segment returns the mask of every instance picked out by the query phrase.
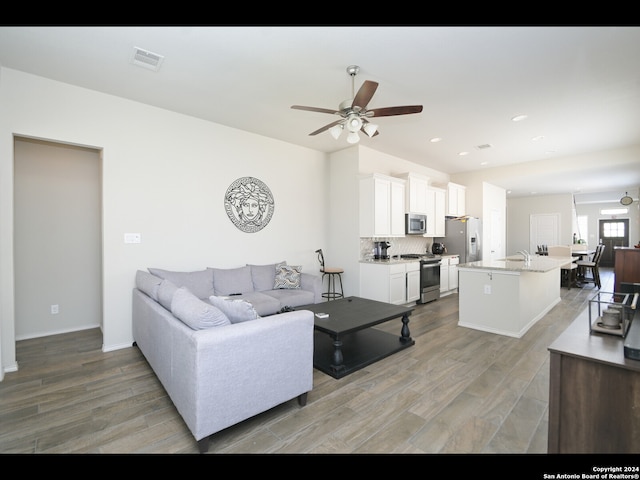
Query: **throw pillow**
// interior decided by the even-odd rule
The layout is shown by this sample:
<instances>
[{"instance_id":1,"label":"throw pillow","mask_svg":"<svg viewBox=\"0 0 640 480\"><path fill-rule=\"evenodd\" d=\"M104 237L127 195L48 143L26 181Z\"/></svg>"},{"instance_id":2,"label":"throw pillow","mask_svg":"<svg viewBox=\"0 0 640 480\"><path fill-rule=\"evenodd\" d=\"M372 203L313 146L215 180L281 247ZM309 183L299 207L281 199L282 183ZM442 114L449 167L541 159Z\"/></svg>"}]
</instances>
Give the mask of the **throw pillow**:
<instances>
[{"instance_id":1,"label":"throw pillow","mask_svg":"<svg viewBox=\"0 0 640 480\"><path fill-rule=\"evenodd\" d=\"M295 266L281 265L276 272L274 285L274 289L300 289L300 279L302 270L302 266Z\"/></svg>"},{"instance_id":2,"label":"throw pillow","mask_svg":"<svg viewBox=\"0 0 640 480\"><path fill-rule=\"evenodd\" d=\"M198 298L185 287L179 287L175 293L171 305L171 310L174 316L190 327L195 330L205 329L215 326L229 325L231 323L224 313L214 306L205 302Z\"/></svg>"},{"instance_id":3,"label":"throw pillow","mask_svg":"<svg viewBox=\"0 0 640 480\"><path fill-rule=\"evenodd\" d=\"M213 276L213 283L214 291L208 296L215 295L227 295L248 293L253 291L253 284L251 276L251 270L248 265L243 267L235 268L231 269L209 268Z\"/></svg>"},{"instance_id":4,"label":"throw pillow","mask_svg":"<svg viewBox=\"0 0 640 480\"><path fill-rule=\"evenodd\" d=\"M150 273L160 278L169 280L179 287L186 287L197 297L201 299L206 299L214 293L212 272L208 269L200 271L186 272L180 272L164 270L156 268L147 268Z\"/></svg>"},{"instance_id":5,"label":"throw pillow","mask_svg":"<svg viewBox=\"0 0 640 480\"><path fill-rule=\"evenodd\" d=\"M248 264L251 270L251 274L252 278L254 291L263 291L272 290L274 284L276 272L280 266L286 265L286 261L275 264L261 265L254 265Z\"/></svg>"},{"instance_id":6,"label":"throw pillow","mask_svg":"<svg viewBox=\"0 0 640 480\"><path fill-rule=\"evenodd\" d=\"M160 284L163 280L160 278L151 274L151 273L140 270L139 269L136 273L135 283L137 288L144 293L154 300L158 302L158 289Z\"/></svg>"},{"instance_id":7,"label":"throw pillow","mask_svg":"<svg viewBox=\"0 0 640 480\"><path fill-rule=\"evenodd\" d=\"M216 296L211 296L210 299L211 304L221 310L229 319L232 324L243 322L260 318L257 312L251 303L241 299L227 299Z\"/></svg>"},{"instance_id":8,"label":"throw pillow","mask_svg":"<svg viewBox=\"0 0 640 480\"><path fill-rule=\"evenodd\" d=\"M167 310L171 311L171 303L174 295L178 287L169 280L162 280L158 288L158 302Z\"/></svg>"}]
</instances>

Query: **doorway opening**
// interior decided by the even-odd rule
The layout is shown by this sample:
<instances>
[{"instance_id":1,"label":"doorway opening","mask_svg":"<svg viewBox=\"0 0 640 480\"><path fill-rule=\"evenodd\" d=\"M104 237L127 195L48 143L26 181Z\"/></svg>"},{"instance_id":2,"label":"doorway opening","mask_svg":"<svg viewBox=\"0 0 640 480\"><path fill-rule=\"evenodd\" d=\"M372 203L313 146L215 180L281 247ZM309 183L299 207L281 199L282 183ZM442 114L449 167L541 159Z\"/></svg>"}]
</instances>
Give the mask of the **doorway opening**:
<instances>
[{"instance_id":1,"label":"doorway opening","mask_svg":"<svg viewBox=\"0 0 640 480\"><path fill-rule=\"evenodd\" d=\"M98 327L102 328L102 172L101 153L98 149L18 136L14 138L14 267L15 341Z\"/></svg>"}]
</instances>

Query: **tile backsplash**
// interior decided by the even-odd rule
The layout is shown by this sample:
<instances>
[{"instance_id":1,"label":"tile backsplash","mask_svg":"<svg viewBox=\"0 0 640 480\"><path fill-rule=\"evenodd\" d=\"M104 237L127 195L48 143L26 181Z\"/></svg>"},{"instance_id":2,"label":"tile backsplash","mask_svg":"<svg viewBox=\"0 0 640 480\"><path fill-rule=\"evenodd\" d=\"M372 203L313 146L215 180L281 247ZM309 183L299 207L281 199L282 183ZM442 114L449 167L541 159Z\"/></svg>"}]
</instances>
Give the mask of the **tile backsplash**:
<instances>
[{"instance_id":1,"label":"tile backsplash","mask_svg":"<svg viewBox=\"0 0 640 480\"><path fill-rule=\"evenodd\" d=\"M360 238L360 260L373 258L374 253L374 242L379 241L386 241L391 243L387 253L391 256L406 254L417 254L425 253L430 250L433 242L433 238L416 235L417 236L395 237L386 237L364 238Z\"/></svg>"}]
</instances>

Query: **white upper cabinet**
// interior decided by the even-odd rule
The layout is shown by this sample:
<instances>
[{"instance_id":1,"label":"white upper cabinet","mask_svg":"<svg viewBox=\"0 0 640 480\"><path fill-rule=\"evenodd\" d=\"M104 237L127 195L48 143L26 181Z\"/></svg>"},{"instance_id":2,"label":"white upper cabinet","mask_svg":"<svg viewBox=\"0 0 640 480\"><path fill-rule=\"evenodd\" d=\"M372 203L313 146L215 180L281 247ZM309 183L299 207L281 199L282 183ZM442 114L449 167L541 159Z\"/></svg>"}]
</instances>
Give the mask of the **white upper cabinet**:
<instances>
[{"instance_id":1,"label":"white upper cabinet","mask_svg":"<svg viewBox=\"0 0 640 480\"><path fill-rule=\"evenodd\" d=\"M425 235L431 237L441 237L445 236L445 219L446 193L445 189L429 186L428 191L427 231Z\"/></svg>"},{"instance_id":2,"label":"white upper cabinet","mask_svg":"<svg viewBox=\"0 0 640 480\"><path fill-rule=\"evenodd\" d=\"M360 237L374 237L405 236L404 222L405 206L405 180L380 174L373 174L360 180Z\"/></svg>"},{"instance_id":3,"label":"white upper cabinet","mask_svg":"<svg viewBox=\"0 0 640 480\"><path fill-rule=\"evenodd\" d=\"M446 216L455 216L457 217L466 215L466 208L465 204L466 200L466 187L461 185L449 182L447 188L447 197Z\"/></svg>"},{"instance_id":4,"label":"white upper cabinet","mask_svg":"<svg viewBox=\"0 0 640 480\"><path fill-rule=\"evenodd\" d=\"M429 209L428 202L428 196L429 178L425 176L413 173L402 174L397 176L405 181L405 207L407 213L412 213L427 214Z\"/></svg>"}]
</instances>

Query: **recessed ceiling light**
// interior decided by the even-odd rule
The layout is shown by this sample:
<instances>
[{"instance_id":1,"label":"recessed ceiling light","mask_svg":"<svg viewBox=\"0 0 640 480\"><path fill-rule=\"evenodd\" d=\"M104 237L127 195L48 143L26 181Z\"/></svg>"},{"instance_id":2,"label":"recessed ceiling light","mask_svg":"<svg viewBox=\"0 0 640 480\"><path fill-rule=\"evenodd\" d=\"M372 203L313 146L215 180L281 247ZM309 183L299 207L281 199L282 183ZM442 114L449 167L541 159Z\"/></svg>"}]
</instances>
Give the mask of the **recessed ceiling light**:
<instances>
[{"instance_id":1,"label":"recessed ceiling light","mask_svg":"<svg viewBox=\"0 0 640 480\"><path fill-rule=\"evenodd\" d=\"M527 117L528 119L528 115L522 114L512 117L511 121L518 122L526 119Z\"/></svg>"},{"instance_id":2,"label":"recessed ceiling light","mask_svg":"<svg viewBox=\"0 0 640 480\"><path fill-rule=\"evenodd\" d=\"M458 155L460 156L464 156L469 154L469 152L463 151L461 152L459 152Z\"/></svg>"},{"instance_id":3,"label":"recessed ceiling light","mask_svg":"<svg viewBox=\"0 0 640 480\"><path fill-rule=\"evenodd\" d=\"M430 139L430 142L435 143L439 142L443 139L439 137L435 137Z\"/></svg>"},{"instance_id":4,"label":"recessed ceiling light","mask_svg":"<svg viewBox=\"0 0 640 480\"><path fill-rule=\"evenodd\" d=\"M481 166L485 166L489 163L486 161L484 161L480 163Z\"/></svg>"},{"instance_id":5,"label":"recessed ceiling light","mask_svg":"<svg viewBox=\"0 0 640 480\"><path fill-rule=\"evenodd\" d=\"M544 139L544 136L540 135L538 136L534 137L533 136L532 141L540 141Z\"/></svg>"}]
</instances>

